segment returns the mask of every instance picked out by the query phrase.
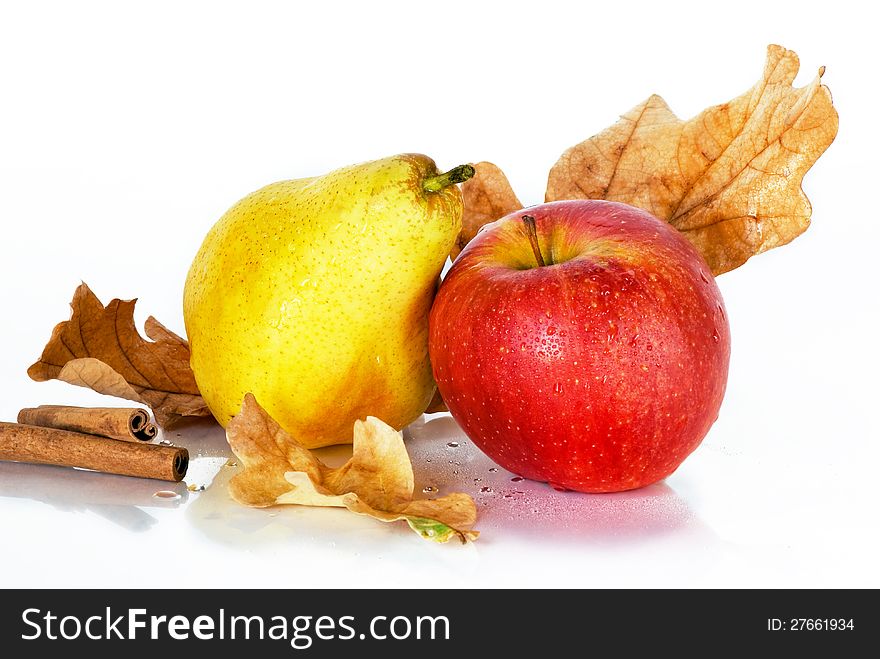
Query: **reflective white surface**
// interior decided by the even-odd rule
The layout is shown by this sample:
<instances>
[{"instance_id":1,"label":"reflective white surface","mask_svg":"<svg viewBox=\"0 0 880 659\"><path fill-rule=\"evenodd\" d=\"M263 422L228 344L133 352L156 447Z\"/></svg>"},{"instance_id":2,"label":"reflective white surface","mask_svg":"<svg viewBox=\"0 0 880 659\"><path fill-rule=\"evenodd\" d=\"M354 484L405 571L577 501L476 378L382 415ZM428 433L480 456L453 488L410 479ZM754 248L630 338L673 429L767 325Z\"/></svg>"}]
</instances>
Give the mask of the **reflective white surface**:
<instances>
[{"instance_id":1,"label":"reflective white surface","mask_svg":"<svg viewBox=\"0 0 880 659\"><path fill-rule=\"evenodd\" d=\"M145 13L112 2L10 6L0 22L0 60L15 63L4 72L0 113L0 419L13 420L21 406L126 404L60 383L34 383L26 375L81 279L102 299L139 297L137 319L152 315L182 333L181 290L188 265L207 229L234 200L275 179L309 176L352 162L412 150L428 152L444 167L487 158L503 167L524 203L540 202L548 169L565 148L602 129L651 92L659 92L681 117L737 95L759 79L766 45L776 41L800 53L804 85L822 64L841 115L841 134L804 181L813 209L813 225L804 236L719 278L732 326L731 376L719 419L701 447L665 483L616 496L561 493L494 468L446 416L424 417L406 431L419 486L471 493L478 503L480 540L467 546L428 544L401 524L387 525L338 510L292 508L255 511L237 506L226 495L228 449L221 429L201 422L166 436L194 454L186 484L176 485L50 467L0 463L0 586L798 586L880 586L880 529L878 396L880 392L877 188L876 71L863 46L877 41L859 3L825 6L817 13L796 5L744 1L720 17L706 3L582 4L547 1L536 4L484 3L437 12L433 5L391 4L381 12L362 3L291 4L158 6ZM469 59L444 79L414 51L448 64L450 53L466 52ZM344 460L346 448L321 451L327 460ZM158 490L173 490L180 498L156 499Z\"/></svg>"},{"instance_id":2,"label":"reflective white surface","mask_svg":"<svg viewBox=\"0 0 880 659\"><path fill-rule=\"evenodd\" d=\"M143 586L517 586L876 586L880 582L874 562L879 545L872 484L858 485L842 477L829 488L827 478L803 478L807 467L836 474L856 467L847 461L786 459L782 450L763 451L762 460L711 438L669 481L638 491L603 496L558 492L545 485L522 480L499 468L474 447L448 415L432 415L413 424L406 434L416 473L417 493L430 486L441 494L458 490L472 494L478 505L482 535L475 544L438 546L421 540L403 524L387 525L340 510L295 508L248 509L231 502L224 487L234 470L221 428L202 421L171 435L176 443L189 447L194 456L186 483L176 485L42 466L0 463L0 509L8 535L1 552L18 568L3 574L2 586L66 585ZM342 462L350 451L342 447L321 450L321 457L332 464ZM176 500L158 499L154 493L168 489L180 495Z\"/></svg>"}]
</instances>

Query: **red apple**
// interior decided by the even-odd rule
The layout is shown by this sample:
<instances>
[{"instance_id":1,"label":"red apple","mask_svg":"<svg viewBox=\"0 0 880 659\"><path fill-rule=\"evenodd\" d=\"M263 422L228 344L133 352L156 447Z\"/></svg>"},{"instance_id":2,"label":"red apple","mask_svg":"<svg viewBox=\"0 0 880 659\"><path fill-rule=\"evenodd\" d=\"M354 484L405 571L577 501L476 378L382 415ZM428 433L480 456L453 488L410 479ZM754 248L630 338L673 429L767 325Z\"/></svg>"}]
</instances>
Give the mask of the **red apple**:
<instances>
[{"instance_id":1,"label":"red apple","mask_svg":"<svg viewBox=\"0 0 880 659\"><path fill-rule=\"evenodd\" d=\"M591 492L613 492L643 487L669 476L699 444L717 417L726 386L730 348L729 328L720 292L704 260L680 232L646 212L624 204L600 201L563 201L540 205L509 215L486 227L462 252L443 281L430 314L430 357L439 390L454 418L473 442L499 465L526 478L547 482L557 488Z\"/></svg>"}]
</instances>

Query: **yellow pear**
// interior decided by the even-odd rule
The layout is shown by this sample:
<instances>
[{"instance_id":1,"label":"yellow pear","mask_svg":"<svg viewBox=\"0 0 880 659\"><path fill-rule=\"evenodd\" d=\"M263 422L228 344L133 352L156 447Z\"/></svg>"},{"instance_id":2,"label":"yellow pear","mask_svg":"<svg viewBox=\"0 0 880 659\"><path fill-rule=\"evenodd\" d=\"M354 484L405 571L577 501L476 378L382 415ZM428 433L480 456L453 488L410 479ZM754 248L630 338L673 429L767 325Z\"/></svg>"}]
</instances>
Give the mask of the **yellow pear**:
<instances>
[{"instance_id":1,"label":"yellow pear","mask_svg":"<svg viewBox=\"0 0 880 659\"><path fill-rule=\"evenodd\" d=\"M250 392L280 425L308 448L351 442L354 421L372 415L399 429L420 416L436 391L428 358L428 316L441 270L461 228L462 200L458 185L474 173L467 164L440 175L433 161L424 155L406 154L335 170L321 177L277 182L252 193L233 206L208 233L190 269L184 292L184 317L192 354L191 363L199 389L215 417L224 425L239 411L245 394Z\"/></svg>"}]
</instances>

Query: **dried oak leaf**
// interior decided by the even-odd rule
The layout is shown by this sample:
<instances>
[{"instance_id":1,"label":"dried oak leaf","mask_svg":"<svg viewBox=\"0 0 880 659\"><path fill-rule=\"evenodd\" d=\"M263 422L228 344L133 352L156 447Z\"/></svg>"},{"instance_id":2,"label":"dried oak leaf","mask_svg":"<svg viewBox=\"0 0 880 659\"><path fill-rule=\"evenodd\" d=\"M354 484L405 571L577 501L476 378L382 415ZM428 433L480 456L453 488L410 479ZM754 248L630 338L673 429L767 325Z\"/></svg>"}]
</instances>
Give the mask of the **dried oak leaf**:
<instances>
[{"instance_id":1,"label":"dried oak leaf","mask_svg":"<svg viewBox=\"0 0 880 659\"><path fill-rule=\"evenodd\" d=\"M243 505L262 507L284 504L339 507L386 522L405 520L411 528L425 538L441 542L457 537L463 543L477 538L479 532L467 529L476 521L476 506L469 496L458 493L431 500L413 500L414 477L411 464L400 433L373 416L354 424L353 454L350 460L339 468L329 468L279 426L258 403L252 394L246 394L240 413L231 420L226 429L228 442L244 469L232 478L229 486L231 497Z\"/></svg>"},{"instance_id":2,"label":"dried oak leaf","mask_svg":"<svg viewBox=\"0 0 880 659\"><path fill-rule=\"evenodd\" d=\"M170 428L184 417L206 417L212 416L200 394L189 364L190 352L187 342L150 316L145 323L145 332L150 341L143 339L138 332L133 317L136 300L122 301L114 298L105 308L84 282L77 289L71 302L72 314L70 319L57 325L39 360L28 369L28 376L37 381L57 379L105 394L140 402L151 407L159 425Z\"/></svg>"},{"instance_id":3,"label":"dried oak leaf","mask_svg":"<svg viewBox=\"0 0 880 659\"><path fill-rule=\"evenodd\" d=\"M437 388L432 399L425 410L425 414L448 412L449 410L438 389Z\"/></svg>"},{"instance_id":4,"label":"dried oak leaf","mask_svg":"<svg viewBox=\"0 0 880 659\"><path fill-rule=\"evenodd\" d=\"M674 225L697 247L716 275L738 267L754 254L785 244L807 229L812 209L800 186L805 173L832 142L838 130L838 118L828 88L821 84L824 66L810 84L799 89L792 86L800 65L796 53L771 44L761 81L733 101L709 108L687 122L677 118L659 96L654 95L624 115L616 125L566 151L550 171L545 201L568 199L605 199L627 203L644 209Z\"/></svg>"},{"instance_id":5,"label":"dried oak leaf","mask_svg":"<svg viewBox=\"0 0 880 659\"><path fill-rule=\"evenodd\" d=\"M457 241L450 255L454 260L467 243L472 240L483 226L523 207L514 192L508 180L500 168L489 162L481 162L474 165L475 175L461 185L464 204L462 228Z\"/></svg>"}]
</instances>

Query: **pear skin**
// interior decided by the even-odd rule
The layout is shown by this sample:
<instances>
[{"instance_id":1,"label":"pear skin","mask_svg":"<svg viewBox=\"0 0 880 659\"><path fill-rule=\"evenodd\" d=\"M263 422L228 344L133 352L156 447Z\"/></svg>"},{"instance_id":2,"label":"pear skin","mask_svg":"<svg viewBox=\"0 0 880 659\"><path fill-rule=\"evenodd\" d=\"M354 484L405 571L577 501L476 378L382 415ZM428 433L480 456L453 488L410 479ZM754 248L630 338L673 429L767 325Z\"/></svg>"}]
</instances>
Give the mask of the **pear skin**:
<instances>
[{"instance_id":1,"label":"pear skin","mask_svg":"<svg viewBox=\"0 0 880 659\"><path fill-rule=\"evenodd\" d=\"M184 292L184 317L191 348L191 363L199 389L215 417L224 427L237 412L249 391L279 424L306 447L352 442L353 421L372 415L399 429L418 418L436 392L428 357L428 316L442 267L461 229L462 197L457 185L474 171L465 165L440 176L433 161L424 155L406 154L336 170L321 177L277 182L254 192L235 204L208 233L189 271Z\"/></svg>"}]
</instances>

